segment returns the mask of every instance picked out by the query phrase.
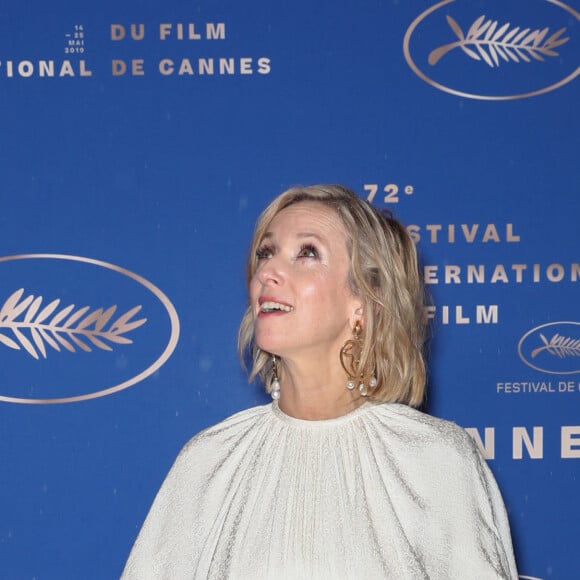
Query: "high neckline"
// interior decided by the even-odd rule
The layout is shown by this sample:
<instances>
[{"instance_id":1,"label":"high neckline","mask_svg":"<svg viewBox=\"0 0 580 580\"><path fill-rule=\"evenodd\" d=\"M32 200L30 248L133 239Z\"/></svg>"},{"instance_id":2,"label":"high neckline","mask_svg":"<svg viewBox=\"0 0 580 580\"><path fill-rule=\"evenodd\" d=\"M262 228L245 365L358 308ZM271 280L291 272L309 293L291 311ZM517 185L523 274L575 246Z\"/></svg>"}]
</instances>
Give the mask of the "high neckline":
<instances>
[{"instance_id":1,"label":"high neckline","mask_svg":"<svg viewBox=\"0 0 580 580\"><path fill-rule=\"evenodd\" d=\"M315 419L311 420L298 418L288 415L281 410L277 401L273 401L271 405L272 411L276 418L290 425L315 428L333 426L347 423L362 415L375 406L372 402L366 401L360 406L344 415L333 418L325 419Z\"/></svg>"}]
</instances>

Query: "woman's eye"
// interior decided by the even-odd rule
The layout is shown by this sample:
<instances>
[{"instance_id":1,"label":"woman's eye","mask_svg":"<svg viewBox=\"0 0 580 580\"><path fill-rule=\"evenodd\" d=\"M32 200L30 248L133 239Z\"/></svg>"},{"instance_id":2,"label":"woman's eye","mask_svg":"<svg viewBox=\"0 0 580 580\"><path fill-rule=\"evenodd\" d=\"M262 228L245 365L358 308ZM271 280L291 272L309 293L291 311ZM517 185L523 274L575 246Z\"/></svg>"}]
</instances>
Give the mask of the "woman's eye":
<instances>
[{"instance_id":1,"label":"woman's eye","mask_svg":"<svg viewBox=\"0 0 580 580\"><path fill-rule=\"evenodd\" d=\"M258 260L268 259L272 257L273 254L272 249L266 246L261 246L263 247L258 248L256 252L256 256Z\"/></svg>"},{"instance_id":2,"label":"woman's eye","mask_svg":"<svg viewBox=\"0 0 580 580\"><path fill-rule=\"evenodd\" d=\"M313 245L308 244L303 246L302 246L298 255L298 257L300 257L317 258L319 254L317 250Z\"/></svg>"}]
</instances>

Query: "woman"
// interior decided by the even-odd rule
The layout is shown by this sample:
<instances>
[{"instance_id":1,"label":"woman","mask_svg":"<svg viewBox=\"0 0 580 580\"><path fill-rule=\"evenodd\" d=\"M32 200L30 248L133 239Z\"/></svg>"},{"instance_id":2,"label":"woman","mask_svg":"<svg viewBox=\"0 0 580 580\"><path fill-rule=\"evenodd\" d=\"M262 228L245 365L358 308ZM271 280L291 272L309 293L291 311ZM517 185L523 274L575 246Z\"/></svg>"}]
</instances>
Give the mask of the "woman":
<instances>
[{"instance_id":1,"label":"woman","mask_svg":"<svg viewBox=\"0 0 580 580\"><path fill-rule=\"evenodd\" d=\"M253 357L250 378L260 375L274 400L272 404L245 410L194 437L181 452L159 493L136 542L124 572L124 578L375 579L517 579L506 512L492 474L467 434L454 424L427 416L413 408L423 401L425 373L422 351L424 336L423 295L414 245L402 226L341 186L314 186L288 190L271 203L258 220L248 263L249 303L239 333L240 351Z\"/></svg>"}]
</instances>

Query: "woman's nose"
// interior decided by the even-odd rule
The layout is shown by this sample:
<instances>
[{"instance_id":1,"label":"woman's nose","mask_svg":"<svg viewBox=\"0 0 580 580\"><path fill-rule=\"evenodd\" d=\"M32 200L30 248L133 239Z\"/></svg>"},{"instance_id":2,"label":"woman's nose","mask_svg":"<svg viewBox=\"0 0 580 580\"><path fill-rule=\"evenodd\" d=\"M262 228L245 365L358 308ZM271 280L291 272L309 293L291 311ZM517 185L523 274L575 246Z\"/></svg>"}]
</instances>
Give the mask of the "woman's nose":
<instances>
[{"instance_id":1,"label":"woman's nose","mask_svg":"<svg viewBox=\"0 0 580 580\"><path fill-rule=\"evenodd\" d=\"M282 265L278 257L274 256L266 261L260 268L258 274L258 278L263 285L280 285L283 281L284 278Z\"/></svg>"}]
</instances>

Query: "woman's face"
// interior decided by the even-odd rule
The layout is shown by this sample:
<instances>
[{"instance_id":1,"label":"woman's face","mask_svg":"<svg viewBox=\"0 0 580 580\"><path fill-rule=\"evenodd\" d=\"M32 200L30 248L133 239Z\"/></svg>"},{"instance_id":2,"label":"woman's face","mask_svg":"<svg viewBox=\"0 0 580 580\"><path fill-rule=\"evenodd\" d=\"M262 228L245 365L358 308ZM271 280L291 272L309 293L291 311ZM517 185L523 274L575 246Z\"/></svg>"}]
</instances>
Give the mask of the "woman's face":
<instances>
[{"instance_id":1,"label":"woman's face","mask_svg":"<svg viewBox=\"0 0 580 580\"><path fill-rule=\"evenodd\" d=\"M351 292L348 283L349 262L346 231L335 210L321 203L305 201L287 207L273 218L257 250L258 265L250 285L250 296L254 317L256 343L263 350L284 357L294 357L302 355L324 357L330 355L335 360L344 341L352 337L352 326L357 314L360 318L361 303Z\"/></svg>"}]
</instances>

